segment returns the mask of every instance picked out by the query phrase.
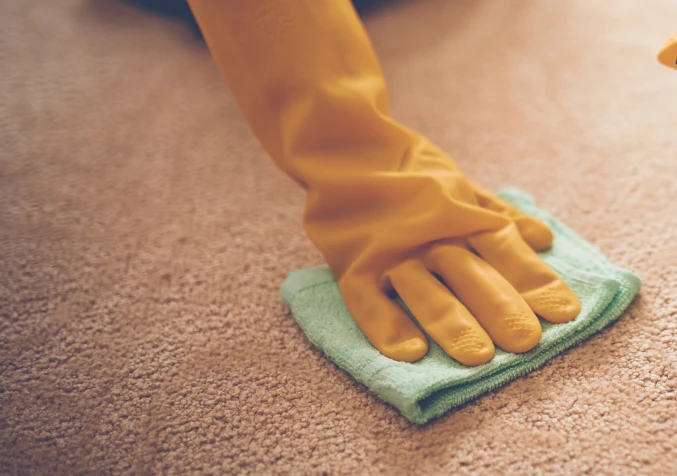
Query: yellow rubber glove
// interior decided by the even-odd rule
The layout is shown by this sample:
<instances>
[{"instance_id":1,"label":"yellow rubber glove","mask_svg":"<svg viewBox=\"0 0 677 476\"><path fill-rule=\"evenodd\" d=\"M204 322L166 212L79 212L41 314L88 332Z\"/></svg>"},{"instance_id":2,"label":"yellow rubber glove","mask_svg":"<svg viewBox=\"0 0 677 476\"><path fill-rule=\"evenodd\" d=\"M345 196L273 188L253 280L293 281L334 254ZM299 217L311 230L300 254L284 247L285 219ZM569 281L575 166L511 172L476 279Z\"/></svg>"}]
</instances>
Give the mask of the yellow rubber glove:
<instances>
[{"instance_id":1,"label":"yellow rubber glove","mask_svg":"<svg viewBox=\"0 0 677 476\"><path fill-rule=\"evenodd\" d=\"M366 337L385 356L410 363L424 357L429 345L423 333L392 298L396 291L424 329L450 356L469 366L488 362L494 354L494 343L509 352L526 352L538 344L542 331L534 311L551 322L565 322L578 316L580 302L563 281L541 261L525 239L536 249L549 248L553 235L545 225L527 217L470 183L447 155L421 136L400 125L389 116L387 91L380 67L367 35L349 0L190 0L191 6L217 64L259 141L279 166L308 191L304 220L306 233L323 254L338 282L346 305Z\"/></svg>"},{"instance_id":2,"label":"yellow rubber glove","mask_svg":"<svg viewBox=\"0 0 677 476\"><path fill-rule=\"evenodd\" d=\"M671 37L666 43L660 51L658 55L658 60L663 64L670 67L677 69L677 34Z\"/></svg>"}]
</instances>

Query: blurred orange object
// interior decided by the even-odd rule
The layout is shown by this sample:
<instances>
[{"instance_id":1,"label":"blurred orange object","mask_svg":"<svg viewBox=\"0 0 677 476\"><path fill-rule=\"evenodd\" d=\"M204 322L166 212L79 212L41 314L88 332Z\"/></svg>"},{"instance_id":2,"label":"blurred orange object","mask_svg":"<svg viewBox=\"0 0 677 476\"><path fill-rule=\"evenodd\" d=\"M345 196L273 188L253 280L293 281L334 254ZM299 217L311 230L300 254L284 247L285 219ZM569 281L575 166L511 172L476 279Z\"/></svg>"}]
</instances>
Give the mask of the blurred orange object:
<instances>
[{"instance_id":1,"label":"blurred orange object","mask_svg":"<svg viewBox=\"0 0 677 476\"><path fill-rule=\"evenodd\" d=\"M672 68L677 69L677 33L671 37L663 47L658 54L658 60L663 64Z\"/></svg>"}]
</instances>

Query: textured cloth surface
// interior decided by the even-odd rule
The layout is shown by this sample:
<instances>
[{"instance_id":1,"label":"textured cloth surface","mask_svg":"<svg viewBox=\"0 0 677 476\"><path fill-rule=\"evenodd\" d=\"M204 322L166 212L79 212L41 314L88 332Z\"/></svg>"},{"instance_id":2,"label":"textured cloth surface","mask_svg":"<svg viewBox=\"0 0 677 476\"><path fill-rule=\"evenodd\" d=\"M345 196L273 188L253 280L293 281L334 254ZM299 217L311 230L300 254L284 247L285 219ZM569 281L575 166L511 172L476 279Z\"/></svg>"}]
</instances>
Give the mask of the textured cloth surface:
<instances>
[{"instance_id":1,"label":"textured cloth surface","mask_svg":"<svg viewBox=\"0 0 677 476\"><path fill-rule=\"evenodd\" d=\"M677 199L676 72L657 63L656 51L676 29L677 3L673 0L634 1L404 0L376 12L366 21L391 89L393 115L449 152L469 178L494 191L507 183L529 191L535 200L603 252L615 264L641 275L643 288L631 307L616 323L525 376L422 427L412 424L333 364L307 340L279 296L279 288L290 270L324 264L301 230L304 193L272 165L249 132L205 48L185 26L154 17L112 0L5 0L0 3L0 461L0 474L319 474L553 474L677 474Z\"/></svg>"},{"instance_id":2,"label":"textured cloth surface","mask_svg":"<svg viewBox=\"0 0 677 476\"><path fill-rule=\"evenodd\" d=\"M438 345L429 339L430 349L426 357L413 364L394 361L380 354L367 340L347 310L336 282L327 268L309 268L296 270L289 275L281 289L281 293L309 340L321 349L337 364L387 402L398 408L406 418L415 423L423 423L451 409L533 370L562 351L576 344L619 317L628 306L639 289L640 281L633 273L613 266L596 250L550 214L537 208L531 197L518 190L504 190L500 196L523 212L541 219L551 227L555 235L553 246L541 255L548 265L560 274L581 300L581 313L575 320L564 324L554 325L542 320L543 334L540 344L530 352L520 355L508 353L498 349L491 362L477 367L467 367L450 358Z\"/></svg>"}]
</instances>

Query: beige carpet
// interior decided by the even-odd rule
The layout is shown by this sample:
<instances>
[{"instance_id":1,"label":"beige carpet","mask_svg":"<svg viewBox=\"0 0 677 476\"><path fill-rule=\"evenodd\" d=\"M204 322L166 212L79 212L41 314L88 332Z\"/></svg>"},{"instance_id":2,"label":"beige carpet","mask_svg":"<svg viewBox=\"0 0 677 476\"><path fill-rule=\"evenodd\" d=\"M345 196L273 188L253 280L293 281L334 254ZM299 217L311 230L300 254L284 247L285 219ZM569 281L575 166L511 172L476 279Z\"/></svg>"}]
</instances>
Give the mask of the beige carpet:
<instances>
[{"instance_id":1,"label":"beige carpet","mask_svg":"<svg viewBox=\"0 0 677 476\"><path fill-rule=\"evenodd\" d=\"M619 322L539 370L422 428L413 426L342 372L308 343L277 294L285 274L296 267L322 264L301 228L302 192L272 165L248 131L204 47L184 27L109 0L5 0L0 6L0 130L0 474L272 474L546 474L677 474L677 72L656 64L656 51L677 28L677 3L671 0L601 2L579 1L410 0L388 7L366 20L390 83L395 116L449 150L469 176L490 187L513 184L527 190L620 265L635 270L644 280L640 297Z\"/></svg>"}]
</instances>

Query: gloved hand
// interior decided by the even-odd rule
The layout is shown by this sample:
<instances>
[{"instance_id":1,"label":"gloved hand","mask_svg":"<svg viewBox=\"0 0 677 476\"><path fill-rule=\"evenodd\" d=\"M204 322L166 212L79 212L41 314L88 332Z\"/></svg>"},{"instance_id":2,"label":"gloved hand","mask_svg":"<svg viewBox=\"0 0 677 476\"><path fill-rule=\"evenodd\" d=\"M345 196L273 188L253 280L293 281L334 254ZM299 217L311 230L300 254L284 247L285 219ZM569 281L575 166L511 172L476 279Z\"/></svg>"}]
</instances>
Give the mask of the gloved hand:
<instances>
[{"instance_id":1,"label":"gloved hand","mask_svg":"<svg viewBox=\"0 0 677 476\"><path fill-rule=\"evenodd\" d=\"M367 36L349 0L220 0L190 0L191 6L217 64L253 130L269 154L281 168L308 191L304 220L306 233L322 253L338 282L346 305L366 337L385 356L410 363L423 357L429 348L425 335L392 298L396 291L427 333L452 357L467 365L478 365L492 359L495 344L510 352L526 352L538 344L542 331L534 312L553 323L574 319L581 308L576 296L533 250L549 247L553 236L544 224L526 217L468 181L448 156L420 135L409 130L389 117L387 92L380 67Z\"/></svg>"}]
</instances>

